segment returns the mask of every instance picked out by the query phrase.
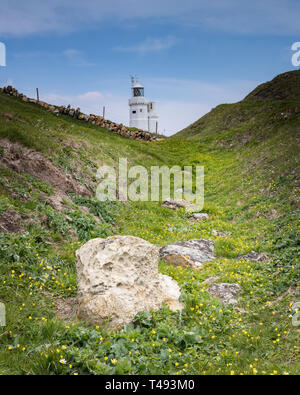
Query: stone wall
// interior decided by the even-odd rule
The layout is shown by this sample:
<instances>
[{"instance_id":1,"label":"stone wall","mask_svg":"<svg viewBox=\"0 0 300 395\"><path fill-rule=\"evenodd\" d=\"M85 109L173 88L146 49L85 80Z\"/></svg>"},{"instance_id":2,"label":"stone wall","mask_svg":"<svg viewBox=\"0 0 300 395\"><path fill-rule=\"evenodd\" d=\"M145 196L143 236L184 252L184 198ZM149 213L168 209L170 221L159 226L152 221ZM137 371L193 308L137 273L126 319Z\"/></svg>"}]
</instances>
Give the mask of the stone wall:
<instances>
[{"instance_id":1,"label":"stone wall","mask_svg":"<svg viewBox=\"0 0 300 395\"><path fill-rule=\"evenodd\" d=\"M57 116L62 115L66 115L84 122L87 122L92 124L109 130L124 137L141 141L156 141L162 139L155 136L148 132L141 130L136 130L134 131L130 130L122 124L118 124L114 122L105 119L101 116L96 115L92 114L88 115L81 112L80 108L74 109L70 105L66 106L54 106L47 103L30 98L23 94L18 92L16 89L11 86L5 86L7 87L0 88L0 92L12 96L17 97L21 99L25 102L32 103L40 106L51 112Z\"/></svg>"}]
</instances>

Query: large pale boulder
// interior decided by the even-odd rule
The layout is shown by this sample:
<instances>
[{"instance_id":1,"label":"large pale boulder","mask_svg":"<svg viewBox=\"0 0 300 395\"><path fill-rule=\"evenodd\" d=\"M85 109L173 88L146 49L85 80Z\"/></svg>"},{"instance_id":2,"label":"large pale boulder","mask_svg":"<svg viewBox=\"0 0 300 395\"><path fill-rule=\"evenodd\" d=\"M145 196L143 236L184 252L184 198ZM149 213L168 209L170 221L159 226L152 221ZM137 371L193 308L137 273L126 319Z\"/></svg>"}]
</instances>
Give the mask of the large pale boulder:
<instances>
[{"instance_id":1,"label":"large pale boulder","mask_svg":"<svg viewBox=\"0 0 300 395\"><path fill-rule=\"evenodd\" d=\"M125 324L130 323L138 312L161 309L163 301L172 311L183 309L183 305L179 302L180 290L176 282L168 276L160 274L158 270L158 248L143 239L131 236L116 236L105 239L98 238L91 240L76 251L76 262L78 286L78 294L79 304L78 317L91 323L106 325L112 329L118 329Z\"/></svg>"}]
</instances>

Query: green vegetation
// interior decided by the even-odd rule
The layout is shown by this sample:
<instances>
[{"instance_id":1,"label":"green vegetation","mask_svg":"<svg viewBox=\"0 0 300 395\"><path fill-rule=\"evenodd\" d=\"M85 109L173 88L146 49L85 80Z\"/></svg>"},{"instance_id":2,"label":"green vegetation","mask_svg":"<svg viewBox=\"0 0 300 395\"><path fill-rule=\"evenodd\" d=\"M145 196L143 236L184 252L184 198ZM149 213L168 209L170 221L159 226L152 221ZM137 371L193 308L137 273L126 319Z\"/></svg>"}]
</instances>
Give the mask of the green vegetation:
<instances>
[{"instance_id":1,"label":"green vegetation","mask_svg":"<svg viewBox=\"0 0 300 395\"><path fill-rule=\"evenodd\" d=\"M173 212L154 202L102 203L93 198L69 191L65 208L59 212L45 203L40 195L55 196L54 187L41 179L0 165L0 214L13 209L21 215L26 231L21 234L0 234L0 300L6 304L8 325L0 328L0 374L300 374L299 328L292 326L291 306L300 296L294 290L300 279L299 238L299 139L300 133L299 100L258 102L248 101L218 107L175 137L164 141L149 143L128 140L98 127L64 117L56 117L41 108L0 94L0 137L40 152L60 169L91 190L95 188L97 166L104 163L117 166L118 157L128 157L129 165L140 164L149 168L154 165L203 165L205 169L205 211L211 215L206 222L190 223L184 211ZM209 238L215 241L216 259L197 270L178 268L159 262L160 271L172 277L180 284L185 309L179 313L170 312L166 307L157 312L140 313L132 323L119 332L109 332L106 328L89 326L82 322L60 319L55 310L55 302L76 296L75 250L92 237L105 237L115 234L139 236L158 246L177 241L195 238ZM242 290L237 309L209 296L204 280L217 275L220 282L234 282L241 284ZM244 254L253 250L264 252L271 257L270 261L261 263L233 259L239 254ZM231 232L231 237L215 237L212 229ZM4 157L1 149L0 160Z\"/></svg>"}]
</instances>

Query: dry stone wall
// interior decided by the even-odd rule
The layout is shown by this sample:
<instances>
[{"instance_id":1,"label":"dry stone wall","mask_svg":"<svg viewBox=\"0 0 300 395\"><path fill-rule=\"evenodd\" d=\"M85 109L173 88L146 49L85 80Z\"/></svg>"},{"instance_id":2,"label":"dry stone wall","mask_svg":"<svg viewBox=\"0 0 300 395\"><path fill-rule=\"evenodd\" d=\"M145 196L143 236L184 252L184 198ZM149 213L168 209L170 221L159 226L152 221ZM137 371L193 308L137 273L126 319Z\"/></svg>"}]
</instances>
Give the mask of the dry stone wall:
<instances>
[{"instance_id":1,"label":"dry stone wall","mask_svg":"<svg viewBox=\"0 0 300 395\"><path fill-rule=\"evenodd\" d=\"M5 86L7 87L0 88L0 92L12 96L17 97L21 99L25 102L32 103L40 106L51 112L57 116L62 115L66 115L84 122L87 122L92 124L109 130L117 134L127 138L142 141L150 141L161 140L156 136L155 136L148 132L142 130L138 130L132 131L122 124L118 124L109 120L107 120L100 116L92 114L88 115L81 112L79 108L73 109L70 105L66 106L54 106L42 101L30 98L23 94L18 92L17 90L11 86Z\"/></svg>"}]
</instances>

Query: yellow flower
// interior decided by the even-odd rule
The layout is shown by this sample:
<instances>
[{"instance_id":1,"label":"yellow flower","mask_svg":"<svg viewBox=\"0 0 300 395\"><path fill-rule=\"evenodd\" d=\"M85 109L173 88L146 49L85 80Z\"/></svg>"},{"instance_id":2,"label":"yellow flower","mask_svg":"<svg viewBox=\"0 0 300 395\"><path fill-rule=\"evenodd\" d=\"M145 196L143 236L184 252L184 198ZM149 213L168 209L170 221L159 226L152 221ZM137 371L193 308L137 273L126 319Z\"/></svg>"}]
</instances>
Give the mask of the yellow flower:
<instances>
[{"instance_id":1,"label":"yellow flower","mask_svg":"<svg viewBox=\"0 0 300 395\"><path fill-rule=\"evenodd\" d=\"M117 364L117 360L116 359L112 359L111 361L113 365L116 365Z\"/></svg>"}]
</instances>

